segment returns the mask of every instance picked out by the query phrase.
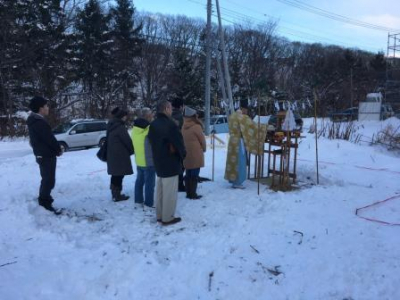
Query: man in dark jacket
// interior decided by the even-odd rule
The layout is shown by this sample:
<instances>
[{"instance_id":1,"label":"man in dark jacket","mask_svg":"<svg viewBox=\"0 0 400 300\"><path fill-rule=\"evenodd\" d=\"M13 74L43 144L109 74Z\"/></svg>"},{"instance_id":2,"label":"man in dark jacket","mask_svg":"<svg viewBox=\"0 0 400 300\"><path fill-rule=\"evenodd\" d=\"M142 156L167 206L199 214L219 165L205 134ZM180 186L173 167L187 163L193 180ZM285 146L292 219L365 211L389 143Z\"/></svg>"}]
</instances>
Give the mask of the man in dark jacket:
<instances>
[{"instance_id":1,"label":"man in dark jacket","mask_svg":"<svg viewBox=\"0 0 400 300\"><path fill-rule=\"evenodd\" d=\"M184 118L183 120L183 115L184 107L183 100L179 98L175 98L171 103L173 108L172 111L172 118L177 122L177 126L178 124L180 130L182 129Z\"/></svg>"},{"instance_id":2,"label":"man in dark jacket","mask_svg":"<svg viewBox=\"0 0 400 300\"><path fill-rule=\"evenodd\" d=\"M148 137L151 144L155 169L156 169L157 179L156 205L157 221L161 221L163 225L170 225L181 221L181 219L174 216L176 208L178 185L178 176L182 168L183 160L187 154L184 145L183 138L179 128L175 122L171 119L172 109L171 103L167 101L161 101L157 106L157 117L150 125Z\"/></svg>"},{"instance_id":3,"label":"man in dark jacket","mask_svg":"<svg viewBox=\"0 0 400 300\"><path fill-rule=\"evenodd\" d=\"M30 141L35 157L40 169L41 181L38 201L41 206L48 210L58 214L52 205L53 201L54 201L51 195L51 192L55 185L56 166L57 158L55 157L62 155L62 151L48 123L48 122L43 118L49 114L49 108L45 99L41 97L37 96L31 99L29 106L31 113L27 119L27 123L29 131Z\"/></svg>"},{"instance_id":4,"label":"man in dark jacket","mask_svg":"<svg viewBox=\"0 0 400 300\"><path fill-rule=\"evenodd\" d=\"M172 106L173 108L172 113L172 117L176 122L179 127L180 130L182 130L183 123L184 121L183 117L184 105L183 100L180 98L175 98L172 102ZM183 176L185 170L183 166L182 169L179 175L178 187L178 191L181 192L185 192L186 190L184 183Z\"/></svg>"}]
</instances>

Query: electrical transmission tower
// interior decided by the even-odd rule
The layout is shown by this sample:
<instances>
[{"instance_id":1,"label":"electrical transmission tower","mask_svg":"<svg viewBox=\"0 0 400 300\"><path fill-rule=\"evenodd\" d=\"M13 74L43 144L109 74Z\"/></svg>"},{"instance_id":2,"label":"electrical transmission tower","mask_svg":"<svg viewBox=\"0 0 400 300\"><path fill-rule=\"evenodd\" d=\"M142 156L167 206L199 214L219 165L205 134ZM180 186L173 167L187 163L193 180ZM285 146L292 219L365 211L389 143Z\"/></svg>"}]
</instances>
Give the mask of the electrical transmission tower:
<instances>
[{"instance_id":1,"label":"electrical transmission tower","mask_svg":"<svg viewBox=\"0 0 400 300\"><path fill-rule=\"evenodd\" d=\"M385 98L386 102L391 104L394 110L400 110L400 33L394 34L389 33L388 36L387 54L386 59L386 79Z\"/></svg>"},{"instance_id":2,"label":"electrical transmission tower","mask_svg":"<svg viewBox=\"0 0 400 300\"><path fill-rule=\"evenodd\" d=\"M388 37L387 57L390 58L400 58L400 33L394 34L390 34L389 32Z\"/></svg>"}]
</instances>

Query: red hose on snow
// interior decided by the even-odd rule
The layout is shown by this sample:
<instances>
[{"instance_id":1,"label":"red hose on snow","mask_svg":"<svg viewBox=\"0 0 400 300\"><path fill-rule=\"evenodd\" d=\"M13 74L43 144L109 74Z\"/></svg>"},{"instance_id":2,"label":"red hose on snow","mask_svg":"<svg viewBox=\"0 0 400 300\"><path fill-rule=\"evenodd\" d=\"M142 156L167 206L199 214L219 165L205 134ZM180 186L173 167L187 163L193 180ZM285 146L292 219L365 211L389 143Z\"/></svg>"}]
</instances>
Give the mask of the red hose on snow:
<instances>
[{"instance_id":1,"label":"red hose on snow","mask_svg":"<svg viewBox=\"0 0 400 300\"><path fill-rule=\"evenodd\" d=\"M359 215L359 212L365 209L390 201L395 199L400 198L400 195L395 195L397 196L393 196L384 200L379 201L363 207L356 209L355 214L357 216L365 220L382 224L386 225L395 226L400 226L400 223L393 223L380 220L371 218L365 217Z\"/></svg>"}]
</instances>

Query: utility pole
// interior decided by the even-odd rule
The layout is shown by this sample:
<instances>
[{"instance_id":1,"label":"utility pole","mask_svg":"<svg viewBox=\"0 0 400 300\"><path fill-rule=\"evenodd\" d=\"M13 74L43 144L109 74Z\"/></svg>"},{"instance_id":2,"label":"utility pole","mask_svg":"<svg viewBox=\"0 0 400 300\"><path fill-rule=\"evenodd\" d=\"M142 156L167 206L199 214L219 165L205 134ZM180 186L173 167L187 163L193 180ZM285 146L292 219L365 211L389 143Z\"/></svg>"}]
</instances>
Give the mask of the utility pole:
<instances>
[{"instance_id":1,"label":"utility pole","mask_svg":"<svg viewBox=\"0 0 400 300\"><path fill-rule=\"evenodd\" d=\"M217 57L216 60L216 62L218 74L222 96L223 101L226 103L225 101L227 100L226 90L225 86L223 73L222 70L221 63L219 57Z\"/></svg>"},{"instance_id":2,"label":"utility pole","mask_svg":"<svg viewBox=\"0 0 400 300\"><path fill-rule=\"evenodd\" d=\"M212 5L211 0L207 0L207 15L206 38L206 59L205 82L205 134L208 135L210 134L210 73L211 51L211 9Z\"/></svg>"},{"instance_id":3,"label":"utility pole","mask_svg":"<svg viewBox=\"0 0 400 300\"><path fill-rule=\"evenodd\" d=\"M219 33L221 49L225 79L227 90L229 102L229 114L233 113L234 111L233 100L231 84L230 76L229 72L228 65L225 48L224 34L221 19L221 15L220 11L219 0L216 0L216 4L217 10L219 29Z\"/></svg>"}]
</instances>

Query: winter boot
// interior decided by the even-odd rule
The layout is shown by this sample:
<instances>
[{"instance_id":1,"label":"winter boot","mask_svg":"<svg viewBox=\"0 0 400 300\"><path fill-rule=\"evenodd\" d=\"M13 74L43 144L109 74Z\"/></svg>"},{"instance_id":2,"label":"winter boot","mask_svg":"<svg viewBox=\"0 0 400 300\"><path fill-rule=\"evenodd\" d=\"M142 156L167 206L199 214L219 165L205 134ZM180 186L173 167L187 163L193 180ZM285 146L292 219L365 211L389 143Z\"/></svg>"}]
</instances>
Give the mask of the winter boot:
<instances>
[{"instance_id":1,"label":"winter boot","mask_svg":"<svg viewBox=\"0 0 400 300\"><path fill-rule=\"evenodd\" d=\"M127 200L129 199L129 196L122 194L121 195L122 187L118 187L112 184L111 183L110 189L111 187L112 199L115 203L116 202Z\"/></svg>"},{"instance_id":2,"label":"winter boot","mask_svg":"<svg viewBox=\"0 0 400 300\"><path fill-rule=\"evenodd\" d=\"M57 215L61 214L61 211L56 210L52 205L52 202L55 200L51 197L51 195L49 199L45 199L40 197L38 199L39 205L43 207L47 210L51 212L52 212Z\"/></svg>"},{"instance_id":3,"label":"winter boot","mask_svg":"<svg viewBox=\"0 0 400 300\"><path fill-rule=\"evenodd\" d=\"M192 184L191 182L192 189L193 193L192 191L193 199L199 199L203 196L198 194L197 193L198 181L198 177L194 177L193 179L192 177Z\"/></svg>"},{"instance_id":4,"label":"winter boot","mask_svg":"<svg viewBox=\"0 0 400 300\"><path fill-rule=\"evenodd\" d=\"M113 202L116 197L116 190L114 185L112 184L110 184L110 188L112 196L112 197Z\"/></svg>"},{"instance_id":5,"label":"winter boot","mask_svg":"<svg viewBox=\"0 0 400 300\"><path fill-rule=\"evenodd\" d=\"M190 186L189 193L189 199L191 199L196 200L201 198L202 196L197 194L196 190L197 190L198 181L197 177L192 177L190 178L189 179L189 188Z\"/></svg>"},{"instance_id":6,"label":"winter boot","mask_svg":"<svg viewBox=\"0 0 400 300\"><path fill-rule=\"evenodd\" d=\"M120 200L118 201L122 201L127 200L130 198L128 195L122 194L122 185L121 188L119 190L119 196Z\"/></svg>"}]
</instances>

